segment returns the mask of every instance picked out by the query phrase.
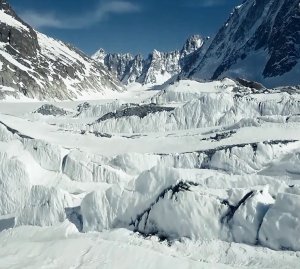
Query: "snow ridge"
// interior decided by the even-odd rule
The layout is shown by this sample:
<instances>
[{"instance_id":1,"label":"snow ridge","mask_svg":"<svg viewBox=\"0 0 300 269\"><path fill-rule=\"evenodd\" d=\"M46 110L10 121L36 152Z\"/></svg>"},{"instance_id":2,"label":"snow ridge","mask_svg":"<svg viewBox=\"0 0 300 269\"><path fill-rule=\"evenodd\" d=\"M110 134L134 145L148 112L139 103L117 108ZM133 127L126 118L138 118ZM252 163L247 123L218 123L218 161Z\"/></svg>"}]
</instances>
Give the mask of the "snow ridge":
<instances>
[{"instance_id":1,"label":"snow ridge","mask_svg":"<svg viewBox=\"0 0 300 269\"><path fill-rule=\"evenodd\" d=\"M260 82L269 87L292 85L297 85L300 83L299 78L299 12L299 2L295 0L263 1L247 0L243 4L235 9L227 21L219 31L211 43L205 54L198 53L195 57L196 64L184 69L184 76L196 79L214 79L226 77L230 77L235 78L239 77Z\"/></svg>"},{"instance_id":2,"label":"snow ridge","mask_svg":"<svg viewBox=\"0 0 300 269\"><path fill-rule=\"evenodd\" d=\"M124 90L118 81L112 77L110 73L104 68L72 46L53 39L36 31L30 26L21 20L9 5L5 2L1 2L0 11L0 23L1 27L0 48L1 75L0 86L0 99L12 98L17 99L23 99L28 98L38 100L63 100L76 99L88 94L97 93L100 95L105 92L120 91Z\"/></svg>"}]
</instances>

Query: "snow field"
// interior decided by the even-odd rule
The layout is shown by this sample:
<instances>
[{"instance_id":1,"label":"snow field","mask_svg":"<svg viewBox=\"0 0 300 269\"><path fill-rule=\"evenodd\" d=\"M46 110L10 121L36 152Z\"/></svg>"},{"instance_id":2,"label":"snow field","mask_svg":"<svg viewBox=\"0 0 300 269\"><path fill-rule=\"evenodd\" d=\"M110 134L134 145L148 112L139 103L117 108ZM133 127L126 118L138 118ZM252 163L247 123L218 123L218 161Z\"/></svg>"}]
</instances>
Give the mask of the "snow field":
<instances>
[{"instance_id":1,"label":"snow field","mask_svg":"<svg viewBox=\"0 0 300 269\"><path fill-rule=\"evenodd\" d=\"M105 115L136 106L120 100L95 103L84 103L78 106L60 103L59 107L69 111L64 115L47 115L27 113L10 115L0 114L0 181L2 185L0 229L15 228L0 233L0 237L21 240L32 247L32 241L39 237L39 245L50 248L52 259L60 265L96 268L106 260L109 268L118 267L113 258L123 252L116 245L120 245L137 252L146 260L145 255L149 255L154 259L144 268L167 268L158 262L162 256L169 265L176 261L183 268L233 268L255 268L259 267L284 268L278 257L286 257L286 268L292 268L299 260L299 215L300 180L299 157L300 149L297 116L300 109L297 95L289 95L283 92L269 94L254 93L249 89L241 89L242 96L236 97L234 81L208 82L205 92L205 83L184 81L170 86L158 95L161 107L174 107L173 111L154 112L148 111L145 117L123 115L121 118L95 122ZM79 251L78 258L61 260L56 255L59 248ZM51 268L51 260L41 261L37 255L44 255L39 248L34 248L34 261L27 267L43 264ZM101 244L112 250L109 254L96 254L94 249ZM279 251L275 264L265 259L262 253L275 257L273 250ZM3 268L8 268L14 263L2 255ZM26 254L17 247L23 264ZM220 253L214 256L210 249L219 249ZM16 246L11 241L6 253ZM148 96L140 106L150 104ZM200 249L204 254L196 254L193 249ZM21 235L22 231L28 231L28 237ZM84 245L73 248L74 242ZM244 251L245 259L239 255ZM38 110L35 103L33 111ZM252 254L258 259L251 259ZM48 245L53 244L57 250Z\"/></svg>"}]
</instances>

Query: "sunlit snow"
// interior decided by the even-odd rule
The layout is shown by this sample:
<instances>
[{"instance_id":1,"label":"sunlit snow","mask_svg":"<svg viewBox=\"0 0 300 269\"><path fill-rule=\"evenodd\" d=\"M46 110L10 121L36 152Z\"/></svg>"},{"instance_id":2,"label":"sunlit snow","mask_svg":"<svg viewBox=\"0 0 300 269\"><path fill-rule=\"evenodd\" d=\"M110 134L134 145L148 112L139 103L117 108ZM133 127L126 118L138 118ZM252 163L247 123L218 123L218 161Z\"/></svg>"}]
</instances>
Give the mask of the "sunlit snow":
<instances>
[{"instance_id":1,"label":"sunlit snow","mask_svg":"<svg viewBox=\"0 0 300 269\"><path fill-rule=\"evenodd\" d=\"M18 103L2 102L0 110L1 206L0 231L0 260L1 268L133 268L165 268L294 268L299 264L300 238L299 213L300 133L300 92L289 93L287 88L267 93L244 87L229 79L207 83L184 80L162 86L150 91L137 85L113 99L104 99L96 101L48 103ZM169 109L155 112L156 107Z\"/></svg>"}]
</instances>

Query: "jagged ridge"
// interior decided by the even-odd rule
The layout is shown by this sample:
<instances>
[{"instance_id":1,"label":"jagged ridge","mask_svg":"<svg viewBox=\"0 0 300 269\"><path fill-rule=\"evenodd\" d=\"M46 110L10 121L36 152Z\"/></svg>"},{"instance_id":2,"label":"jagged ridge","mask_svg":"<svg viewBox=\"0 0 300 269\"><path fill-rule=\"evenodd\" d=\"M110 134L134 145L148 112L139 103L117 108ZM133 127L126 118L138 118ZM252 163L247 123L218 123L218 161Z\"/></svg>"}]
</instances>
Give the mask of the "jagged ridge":
<instances>
[{"instance_id":1,"label":"jagged ridge","mask_svg":"<svg viewBox=\"0 0 300 269\"><path fill-rule=\"evenodd\" d=\"M36 31L21 19L17 15L6 1L2 0L0 4L0 100L9 96L16 98L24 96L41 100L46 99L74 99L84 94L95 92L102 92L110 90L122 91L123 89L119 82L112 77L110 73L83 53L70 45L53 39L42 34Z\"/></svg>"},{"instance_id":2,"label":"jagged ridge","mask_svg":"<svg viewBox=\"0 0 300 269\"><path fill-rule=\"evenodd\" d=\"M162 52L154 50L145 60L142 55L138 55L134 56L128 53L124 54L106 54L104 50L101 49L95 53L92 57L106 66L108 70L115 74L116 77L126 85L134 82L138 82L142 84L161 84L163 83L173 76L179 74L188 57L196 51L201 50L202 45L207 42L208 38L203 38L198 35L192 35L185 43L182 49L170 52Z\"/></svg>"}]
</instances>

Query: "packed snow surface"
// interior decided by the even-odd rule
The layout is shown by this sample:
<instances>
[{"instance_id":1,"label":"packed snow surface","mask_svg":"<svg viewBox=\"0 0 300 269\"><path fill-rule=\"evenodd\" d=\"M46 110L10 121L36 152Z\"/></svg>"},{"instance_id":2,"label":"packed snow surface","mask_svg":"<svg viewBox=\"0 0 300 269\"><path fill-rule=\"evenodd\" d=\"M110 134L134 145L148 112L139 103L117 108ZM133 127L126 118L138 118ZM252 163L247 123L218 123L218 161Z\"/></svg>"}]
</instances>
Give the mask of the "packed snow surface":
<instances>
[{"instance_id":1,"label":"packed snow surface","mask_svg":"<svg viewBox=\"0 0 300 269\"><path fill-rule=\"evenodd\" d=\"M17 103L1 102L0 110L0 268L201 268L297 268L300 262L300 94L297 89L257 90L245 87L229 79L202 83L188 80L175 81L150 89L135 84L115 98L81 102L37 103Z\"/></svg>"}]
</instances>

